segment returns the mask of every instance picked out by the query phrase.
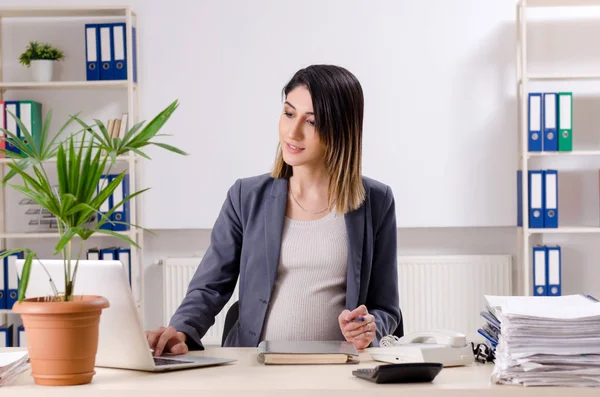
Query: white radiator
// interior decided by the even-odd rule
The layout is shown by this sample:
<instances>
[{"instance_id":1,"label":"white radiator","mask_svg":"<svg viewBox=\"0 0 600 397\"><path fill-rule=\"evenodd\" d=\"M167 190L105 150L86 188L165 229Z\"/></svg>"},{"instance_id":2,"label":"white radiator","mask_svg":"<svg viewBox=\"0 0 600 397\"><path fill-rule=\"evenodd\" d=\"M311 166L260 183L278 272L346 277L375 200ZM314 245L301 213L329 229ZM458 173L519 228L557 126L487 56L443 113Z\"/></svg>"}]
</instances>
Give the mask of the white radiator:
<instances>
[{"instance_id":1,"label":"white radiator","mask_svg":"<svg viewBox=\"0 0 600 397\"><path fill-rule=\"evenodd\" d=\"M479 314L485 307L484 295L510 295L512 290L511 255L444 255L442 256L398 256L398 265L399 293L405 333L423 330L445 328L462 332L471 340L482 340L477 331L483 321ZM166 325L184 297L191 279L202 257L190 258L168 258L162 261L163 266L164 294L163 320ZM217 317L214 324L202 340L204 345L220 345L226 312L238 298L238 290L237 285L233 296Z\"/></svg>"},{"instance_id":2,"label":"white radiator","mask_svg":"<svg viewBox=\"0 0 600 397\"><path fill-rule=\"evenodd\" d=\"M479 313L486 308L484 295L512 295L512 261L510 255L444 255L442 256L398 256L399 293L405 333L440 328L455 330L464 333L469 340L484 340L476 331L484 322Z\"/></svg>"},{"instance_id":3,"label":"white radiator","mask_svg":"<svg viewBox=\"0 0 600 397\"><path fill-rule=\"evenodd\" d=\"M167 258L162 260L163 270L163 323L168 324L172 316L185 297L189 284L202 258L203 257L190 257L188 258ZM203 345L216 345L220 346L225 322L225 317L228 310L238 298L238 290L237 285L231 298L216 318L215 322L202 339Z\"/></svg>"}]
</instances>

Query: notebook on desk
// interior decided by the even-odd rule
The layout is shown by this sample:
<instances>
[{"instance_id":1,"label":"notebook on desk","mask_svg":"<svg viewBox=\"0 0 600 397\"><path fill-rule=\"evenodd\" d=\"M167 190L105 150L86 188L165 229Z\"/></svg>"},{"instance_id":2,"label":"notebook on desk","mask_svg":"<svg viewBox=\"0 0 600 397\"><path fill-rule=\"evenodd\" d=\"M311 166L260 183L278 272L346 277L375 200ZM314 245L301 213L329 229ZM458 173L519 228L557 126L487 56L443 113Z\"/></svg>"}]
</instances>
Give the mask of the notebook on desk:
<instances>
[{"instance_id":1,"label":"notebook on desk","mask_svg":"<svg viewBox=\"0 0 600 397\"><path fill-rule=\"evenodd\" d=\"M359 360L358 352L352 343L343 341L262 341L258 346L258 354L257 359L259 363L266 364L336 364L357 363Z\"/></svg>"}]
</instances>

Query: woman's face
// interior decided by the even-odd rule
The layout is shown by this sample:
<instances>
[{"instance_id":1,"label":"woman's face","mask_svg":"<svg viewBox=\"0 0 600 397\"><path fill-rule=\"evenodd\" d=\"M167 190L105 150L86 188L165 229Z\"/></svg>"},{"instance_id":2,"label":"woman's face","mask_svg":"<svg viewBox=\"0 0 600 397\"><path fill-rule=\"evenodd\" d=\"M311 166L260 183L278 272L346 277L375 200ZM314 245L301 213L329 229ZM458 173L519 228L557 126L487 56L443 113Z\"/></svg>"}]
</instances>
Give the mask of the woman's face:
<instances>
[{"instance_id":1,"label":"woman's face","mask_svg":"<svg viewBox=\"0 0 600 397\"><path fill-rule=\"evenodd\" d=\"M301 166L305 165L314 166L322 166L324 162L325 149L315 128L315 116L313 112L312 101L309 91L303 86L299 86L288 93L280 119L279 126L279 137L284 161L291 166Z\"/></svg>"}]
</instances>

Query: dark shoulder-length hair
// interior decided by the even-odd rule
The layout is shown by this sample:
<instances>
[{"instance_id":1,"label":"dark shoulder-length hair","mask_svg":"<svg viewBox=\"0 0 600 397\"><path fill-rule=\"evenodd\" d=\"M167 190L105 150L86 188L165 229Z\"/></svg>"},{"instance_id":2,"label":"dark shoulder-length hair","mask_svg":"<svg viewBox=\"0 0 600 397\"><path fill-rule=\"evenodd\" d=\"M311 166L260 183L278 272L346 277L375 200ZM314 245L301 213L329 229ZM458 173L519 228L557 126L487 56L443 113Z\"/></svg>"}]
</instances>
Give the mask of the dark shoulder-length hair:
<instances>
[{"instance_id":1,"label":"dark shoulder-length hair","mask_svg":"<svg viewBox=\"0 0 600 397\"><path fill-rule=\"evenodd\" d=\"M364 100L362 88L356 77L343 67L331 65L312 65L296 72L283 89L283 96L287 97L288 93L299 86L305 86L311 95L315 119L315 128L325 147L325 165L330 177L329 188L329 204L336 203L336 212L343 213L359 208L365 197L365 191L362 181L362 139ZM279 144L271 176L275 178L284 178L292 176L292 167L284 161L281 148Z\"/></svg>"}]
</instances>

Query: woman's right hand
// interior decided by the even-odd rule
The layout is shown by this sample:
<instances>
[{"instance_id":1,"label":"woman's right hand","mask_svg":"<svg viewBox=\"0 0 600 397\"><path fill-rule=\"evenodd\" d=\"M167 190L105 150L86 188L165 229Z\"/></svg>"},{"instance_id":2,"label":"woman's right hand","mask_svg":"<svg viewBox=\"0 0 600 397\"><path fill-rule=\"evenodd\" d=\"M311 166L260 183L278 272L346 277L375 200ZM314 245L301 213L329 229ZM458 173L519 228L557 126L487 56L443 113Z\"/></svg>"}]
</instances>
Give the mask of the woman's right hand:
<instances>
[{"instance_id":1,"label":"woman's right hand","mask_svg":"<svg viewBox=\"0 0 600 397\"><path fill-rule=\"evenodd\" d=\"M160 327L156 330L152 331L146 331L146 335L150 348L153 349L155 356L160 356L163 352L175 355L179 355L188 353L188 348L185 342L186 338L185 334L177 331L172 325L168 327Z\"/></svg>"}]
</instances>

